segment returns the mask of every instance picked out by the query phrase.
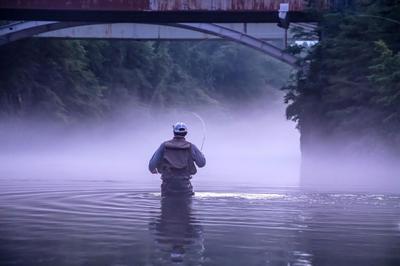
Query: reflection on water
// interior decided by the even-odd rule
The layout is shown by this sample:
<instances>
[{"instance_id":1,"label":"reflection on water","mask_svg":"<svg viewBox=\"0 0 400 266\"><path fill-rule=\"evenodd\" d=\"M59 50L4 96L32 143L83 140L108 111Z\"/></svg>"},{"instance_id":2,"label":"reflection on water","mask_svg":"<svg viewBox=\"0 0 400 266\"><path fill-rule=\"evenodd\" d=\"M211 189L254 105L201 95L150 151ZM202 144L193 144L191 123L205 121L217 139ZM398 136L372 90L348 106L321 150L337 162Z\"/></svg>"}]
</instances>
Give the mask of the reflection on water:
<instances>
[{"instance_id":1,"label":"reflection on water","mask_svg":"<svg viewBox=\"0 0 400 266\"><path fill-rule=\"evenodd\" d=\"M202 236L202 227L193 215L192 212L192 198L178 198L161 198L161 212L155 221L150 223L150 227L154 234L157 245L154 249L153 255L155 264L164 265L171 263L182 263L185 265L201 265L204 261L203 252L204 254L204 240Z\"/></svg>"},{"instance_id":2,"label":"reflection on water","mask_svg":"<svg viewBox=\"0 0 400 266\"><path fill-rule=\"evenodd\" d=\"M210 191L198 192L193 199L163 199L154 191L134 188L137 184L105 182L35 183L0 180L0 265L184 265L360 265L400 265L400 196L392 194L340 193L316 193L293 189L278 189L265 188L240 190L233 188L222 191Z\"/></svg>"}]
</instances>

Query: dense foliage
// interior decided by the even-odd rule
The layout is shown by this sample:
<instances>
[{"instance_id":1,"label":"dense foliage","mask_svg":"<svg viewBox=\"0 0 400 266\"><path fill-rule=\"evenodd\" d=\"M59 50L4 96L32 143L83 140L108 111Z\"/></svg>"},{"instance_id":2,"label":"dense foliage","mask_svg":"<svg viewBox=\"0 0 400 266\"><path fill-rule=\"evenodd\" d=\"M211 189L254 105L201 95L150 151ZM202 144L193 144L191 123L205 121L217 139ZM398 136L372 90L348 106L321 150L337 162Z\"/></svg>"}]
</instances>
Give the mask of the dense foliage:
<instances>
[{"instance_id":1,"label":"dense foliage","mask_svg":"<svg viewBox=\"0 0 400 266\"><path fill-rule=\"evenodd\" d=\"M313 153L325 142L325 152L343 152L380 154L389 152L399 154L400 150L400 2L393 0L354 3L351 7L343 9L339 12L326 14L318 30L321 40L303 61L304 69L295 76L292 83L284 88L287 92L286 100L289 104L287 110L287 117L297 122L301 132L303 153Z\"/></svg>"},{"instance_id":2,"label":"dense foliage","mask_svg":"<svg viewBox=\"0 0 400 266\"><path fill-rule=\"evenodd\" d=\"M255 99L267 91L282 86L287 78L289 69L280 63L271 60L256 51L228 42L217 41L203 42L151 42L129 41L29 39L16 42L0 48L0 112L3 116L40 117L68 123L95 118L101 119L114 110L122 106L144 105L150 108L161 107L182 107L190 108L197 105L221 105L230 103L243 102Z\"/></svg>"}]
</instances>

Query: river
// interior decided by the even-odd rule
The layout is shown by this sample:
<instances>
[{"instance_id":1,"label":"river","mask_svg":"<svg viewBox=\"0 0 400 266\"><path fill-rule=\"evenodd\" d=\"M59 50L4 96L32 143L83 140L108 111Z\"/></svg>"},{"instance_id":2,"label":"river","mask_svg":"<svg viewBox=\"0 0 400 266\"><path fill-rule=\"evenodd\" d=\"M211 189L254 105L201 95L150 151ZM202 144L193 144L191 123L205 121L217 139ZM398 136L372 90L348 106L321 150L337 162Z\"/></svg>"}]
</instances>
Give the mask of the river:
<instances>
[{"instance_id":1,"label":"river","mask_svg":"<svg viewBox=\"0 0 400 266\"><path fill-rule=\"evenodd\" d=\"M161 199L159 192L153 186L148 187L128 181L73 181L13 180L2 178L0 182L0 265L154 265L347 265L400 265L400 194L390 194L306 191L295 187L287 188L233 187L197 188L196 195L191 199Z\"/></svg>"}]
</instances>

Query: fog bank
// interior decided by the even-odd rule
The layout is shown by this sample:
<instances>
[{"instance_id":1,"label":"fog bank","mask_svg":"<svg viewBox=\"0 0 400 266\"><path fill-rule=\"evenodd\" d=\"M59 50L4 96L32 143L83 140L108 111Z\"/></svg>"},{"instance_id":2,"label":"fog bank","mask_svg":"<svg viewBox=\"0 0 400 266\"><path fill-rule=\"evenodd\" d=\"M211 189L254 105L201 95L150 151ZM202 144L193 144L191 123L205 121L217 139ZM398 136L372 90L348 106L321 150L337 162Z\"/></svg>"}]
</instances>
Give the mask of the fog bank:
<instances>
[{"instance_id":1,"label":"fog bank","mask_svg":"<svg viewBox=\"0 0 400 266\"><path fill-rule=\"evenodd\" d=\"M1 133L1 144L4 148L0 153L0 178L6 179L72 181L70 180L115 181L128 181L135 185L147 184L157 189L160 183L159 176L150 174L147 169L149 159L162 142L172 137L172 124L178 121L187 123L189 130L188 139L200 148L204 132L206 137L203 151L207 160L207 166L199 170L193 181L195 187L222 186L295 186L299 184L300 160L299 135L292 122L286 120L284 116L284 108L282 104L271 106L264 103L240 108L233 110L210 108L191 110L170 110L157 111L144 108L125 108L124 118L102 123L92 123L71 128L55 128L42 122L22 121L17 124L12 122L2 122ZM193 112L201 116L206 124L205 130L200 120Z\"/></svg>"}]
</instances>

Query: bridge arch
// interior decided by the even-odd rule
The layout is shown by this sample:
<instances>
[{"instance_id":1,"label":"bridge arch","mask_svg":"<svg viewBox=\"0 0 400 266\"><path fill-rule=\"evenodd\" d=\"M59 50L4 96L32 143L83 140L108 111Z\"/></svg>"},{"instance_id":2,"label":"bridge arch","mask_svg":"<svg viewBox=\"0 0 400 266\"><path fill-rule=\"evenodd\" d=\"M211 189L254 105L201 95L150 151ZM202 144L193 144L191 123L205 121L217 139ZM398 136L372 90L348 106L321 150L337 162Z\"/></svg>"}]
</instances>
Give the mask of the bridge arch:
<instances>
[{"instance_id":1,"label":"bridge arch","mask_svg":"<svg viewBox=\"0 0 400 266\"><path fill-rule=\"evenodd\" d=\"M211 23L169 23L167 24L160 24L167 26L181 28L213 35L236 42L257 50L289 65L293 67L296 67L297 58L287 53L283 50L265 41L239 31L219 25ZM43 21L22 21L0 27L0 45L2 45L25 38L31 37L43 33L68 28L88 25L103 24L101 23L73 22Z\"/></svg>"}]
</instances>

